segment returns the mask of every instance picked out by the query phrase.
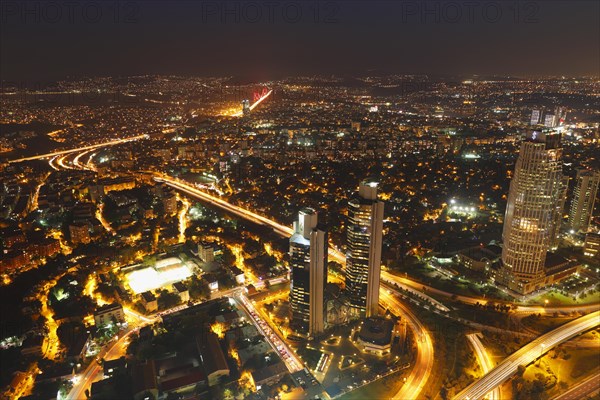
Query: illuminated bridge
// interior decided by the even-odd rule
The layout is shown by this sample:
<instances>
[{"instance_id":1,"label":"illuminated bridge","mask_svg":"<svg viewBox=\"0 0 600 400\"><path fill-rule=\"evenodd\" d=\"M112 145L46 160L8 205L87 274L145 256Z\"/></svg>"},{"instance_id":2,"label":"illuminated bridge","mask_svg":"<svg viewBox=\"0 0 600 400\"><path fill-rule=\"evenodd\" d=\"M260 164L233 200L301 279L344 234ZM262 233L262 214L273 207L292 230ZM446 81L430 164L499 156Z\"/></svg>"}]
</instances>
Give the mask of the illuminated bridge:
<instances>
[{"instance_id":1,"label":"illuminated bridge","mask_svg":"<svg viewBox=\"0 0 600 400\"><path fill-rule=\"evenodd\" d=\"M255 94L255 100L253 104L249 106L249 110L253 110L254 109L272 94L273 90L269 90L265 88L261 94L257 96ZM232 115L238 117L243 116L243 110L239 111Z\"/></svg>"},{"instance_id":2,"label":"illuminated bridge","mask_svg":"<svg viewBox=\"0 0 600 400\"><path fill-rule=\"evenodd\" d=\"M486 395L496 388L517 372L518 367L521 365L525 366L533 362L554 347L574 337L600 325L600 312L597 311L567 323L554 330L539 337L521 348L509 356L492 369L481 378L470 385L453 398L456 400L477 400L486 398Z\"/></svg>"}]
</instances>

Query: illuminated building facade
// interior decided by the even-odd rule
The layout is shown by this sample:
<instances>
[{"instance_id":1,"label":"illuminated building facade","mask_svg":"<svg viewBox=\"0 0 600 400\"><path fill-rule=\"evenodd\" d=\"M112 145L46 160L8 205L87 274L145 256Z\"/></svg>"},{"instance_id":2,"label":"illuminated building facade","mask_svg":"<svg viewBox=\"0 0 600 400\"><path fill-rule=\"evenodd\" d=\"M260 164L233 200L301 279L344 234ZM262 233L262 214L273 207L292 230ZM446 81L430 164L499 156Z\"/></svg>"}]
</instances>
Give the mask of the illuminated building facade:
<instances>
[{"instance_id":1,"label":"illuminated building facade","mask_svg":"<svg viewBox=\"0 0 600 400\"><path fill-rule=\"evenodd\" d=\"M571 230L578 231L587 231L591 220L598 188L600 181L600 172L587 170L578 170L576 180L573 199L571 205L569 216L569 225Z\"/></svg>"},{"instance_id":2,"label":"illuminated building facade","mask_svg":"<svg viewBox=\"0 0 600 400\"><path fill-rule=\"evenodd\" d=\"M562 174L562 151L560 134L533 132L521 145L519 156L515 168L514 177L511 181L503 230L504 247L502 253L503 268L501 282L518 293L525 294L535 291L544 285L545 277L545 264L547 252L555 245L565 200L566 190L565 180Z\"/></svg>"},{"instance_id":3,"label":"illuminated building facade","mask_svg":"<svg viewBox=\"0 0 600 400\"><path fill-rule=\"evenodd\" d=\"M90 240L89 224L85 222L79 223L69 225L69 231L71 239L71 243L76 244L82 243L85 244L90 243L91 239Z\"/></svg>"},{"instance_id":4,"label":"illuminated building facade","mask_svg":"<svg viewBox=\"0 0 600 400\"><path fill-rule=\"evenodd\" d=\"M325 311L324 290L327 279L327 246L328 240L326 231L318 227L318 216L314 209L306 208L299 212L298 221L294 222L294 233L290 239L291 278L290 291L290 304L292 312L292 321L300 333L307 333L309 337L315 337L324 331Z\"/></svg>"},{"instance_id":5,"label":"illuminated building facade","mask_svg":"<svg viewBox=\"0 0 600 400\"><path fill-rule=\"evenodd\" d=\"M584 256L592 258L600 259L600 233L591 232L586 234L584 248Z\"/></svg>"},{"instance_id":6,"label":"illuminated building facade","mask_svg":"<svg viewBox=\"0 0 600 400\"><path fill-rule=\"evenodd\" d=\"M371 317L378 314L383 222L384 202L377 200L377 192L378 182L367 180L360 183L358 196L348 202L347 253L346 278L346 293L352 315Z\"/></svg>"},{"instance_id":7,"label":"illuminated building facade","mask_svg":"<svg viewBox=\"0 0 600 400\"><path fill-rule=\"evenodd\" d=\"M531 114L530 125L538 125L541 119L541 111L538 109L534 109Z\"/></svg>"},{"instance_id":8,"label":"illuminated building facade","mask_svg":"<svg viewBox=\"0 0 600 400\"><path fill-rule=\"evenodd\" d=\"M248 99L244 99L242 102L242 111L243 115L248 115L250 112L250 102Z\"/></svg>"}]
</instances>

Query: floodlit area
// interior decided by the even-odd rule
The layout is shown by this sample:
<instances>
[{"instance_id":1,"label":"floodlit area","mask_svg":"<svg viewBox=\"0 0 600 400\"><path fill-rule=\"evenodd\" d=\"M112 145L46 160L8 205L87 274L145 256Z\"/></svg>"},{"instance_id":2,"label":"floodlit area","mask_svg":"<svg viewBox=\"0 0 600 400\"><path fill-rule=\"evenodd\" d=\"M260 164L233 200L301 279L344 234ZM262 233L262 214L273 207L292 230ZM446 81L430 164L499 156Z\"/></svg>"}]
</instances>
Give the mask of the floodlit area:
<instances>
[{"instance_id":1,"label":"floodlit area","mask_svg":"<svg viewBox=\"0 0 600 400\"><path fill-rule=\"evenodd\" d=\"M147 291L154 290L186 279L192 275L192 267L178 258L174 257L158 261L153 267L148 267L136 270L126 275L128 283L133 292L137 294Z\"/></svg>"}]
</instances>

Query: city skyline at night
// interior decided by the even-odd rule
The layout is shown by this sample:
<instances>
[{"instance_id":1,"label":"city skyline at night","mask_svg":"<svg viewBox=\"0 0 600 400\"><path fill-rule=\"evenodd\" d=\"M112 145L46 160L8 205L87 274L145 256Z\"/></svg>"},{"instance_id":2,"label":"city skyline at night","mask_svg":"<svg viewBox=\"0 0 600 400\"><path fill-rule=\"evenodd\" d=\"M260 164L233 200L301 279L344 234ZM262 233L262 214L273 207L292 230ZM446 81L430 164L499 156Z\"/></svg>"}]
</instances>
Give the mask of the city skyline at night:
<instances>
[{"instance_id":1,"label":"city skyline at night","mask_svg":"<svg viewBox=\"0 0 600 400\"><path fill-rule=\"evenodd\" d=\"M600 3L592 1L447 1L443 0L351 1L71 1L0 1L0 399L31 400L234 400L380 400L535 400L600 399L600 32Z\"/></svg>"}]
</instances>

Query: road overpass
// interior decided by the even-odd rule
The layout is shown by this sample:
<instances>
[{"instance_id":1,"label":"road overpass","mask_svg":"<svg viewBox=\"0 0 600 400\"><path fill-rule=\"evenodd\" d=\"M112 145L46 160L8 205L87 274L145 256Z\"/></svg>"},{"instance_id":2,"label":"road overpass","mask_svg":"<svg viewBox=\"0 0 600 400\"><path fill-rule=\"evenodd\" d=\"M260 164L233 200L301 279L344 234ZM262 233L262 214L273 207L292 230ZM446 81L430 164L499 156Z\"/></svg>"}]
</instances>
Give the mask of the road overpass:
<instances>
[{"instance_id":1,"label":"road overpass","mask_svg":"<svg viewBox=\"0 0 600 400\"><path fill-rule=\"evenodd\" d=\"M180 191L209 203L240 217L260 225L269 226L278 234L284 237L290 237L293 232L291 227L280 224L270 219L241 207L236 206L220 198L210 194L193 186L189 183L155 171L140 171L154 177L155 181L162 182ZM429 286L405 277L392 274L386 271L381 271L381 280L389 284L398 286L413 293L423 296L437 308L446 312L447 307L427 294L433 294L448 298L468 304L474 305L478 303L485 304L489 299L459 295ZM516 311L522 313L548 313L570 311L592 312L600 309L600 303L555 307L541 306L529 306L521 305L517 306ZM328 253L331 259L345 266L345 255L331 245ZM85 165L74 162L74 166L85 169L93 169L89 162ZM512 305L512 303L499 301L494 302ZM74 161L78 160L79 154Z\"/></svg>"},{"instance_id":2,"label":"road overpass","mask_svg":"<svg viewBox=\"0 0 600 400\"><path fill-rule=\"evenodd\" d=\"M249 107L250 111L254 110L257 106L265 100L272 94L273 90L271 89L266 93L258 99L251 105ZM239 117L243 116L243 110L238 112L237 112L232 116Z\"/></svg>"},{"instance_id":3,"label":"road overpass","mask_svg":"<svg viewBox=\"0 0 600 400\"><path fill-rule=\"evenodd\" d=\"M483 399L488 394L516 373L519 366L521 365L525 366L531 363L548 351L558 345L574 337L600 325L600 311L596 311L565 324L554 330L539 337L521 348L509 356L481 378L470 385L454 397L454 400L476 400Z\"/></svg>"},{"instance_id":4,"label":"road overpass","mask_svg":"<svg viewBox=\"0 0 600 400\"><path fill-rule=\"evenodd\" d=\"M11 160L7 161L10 163L17 163L27 161L37 160L54 157L55 156L65 155L82 151L91 150L102 147L110 146L125 143L131 141L142 139L146 139L150 136L143 134L110 141L76 148L57 151L40 155L38 155Z\"/></svg>"}]
</instances>

